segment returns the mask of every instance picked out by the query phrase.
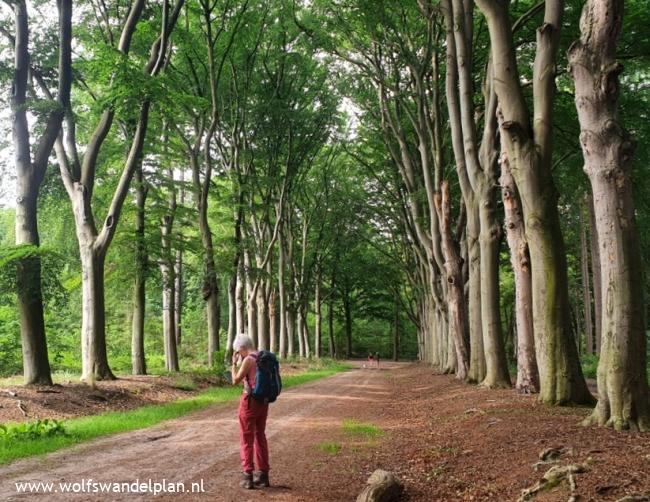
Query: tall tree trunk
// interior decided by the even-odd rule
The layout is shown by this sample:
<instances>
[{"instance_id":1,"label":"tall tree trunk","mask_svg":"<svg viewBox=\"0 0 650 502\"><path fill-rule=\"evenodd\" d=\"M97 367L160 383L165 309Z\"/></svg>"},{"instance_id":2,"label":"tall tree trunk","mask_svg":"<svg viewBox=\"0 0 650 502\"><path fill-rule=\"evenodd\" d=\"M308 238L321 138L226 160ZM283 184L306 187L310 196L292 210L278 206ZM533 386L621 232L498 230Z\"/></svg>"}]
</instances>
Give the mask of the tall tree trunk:
<instances>
[{"instance_id":1,"label":"tall tree trunk","mask_svg":"<svg viewBox=\"0 0 650 502\"><path fill-rule=\"evenodd\" d=\"M394 318L393 348L393 361L397 362L399 358L400 340L400 301L398 297L399 293L395 292L394 311L395 309ZM450 314L450 320L452 317Z\"/></svg>"},{"instance_id":2,"label":"tall tree trunk","mask_svg":"<svg viewBox=\"0 0 650 502\"><path fill-rule=\"evenodd\" d=\"M351 359L352 355L352 311L349 297L349 293L346 291L343 296L343 300L345 321L346 347L346 357Z\"/></svg>"},{"instance_id":3,"label":"tall tree trunk","mask_svg":"<svg viewBox=\"0 0 650 502\"><path fill-rule=\"evenodd\" d=\"M175 196L172 188L169 213L163 217L161 227L162 240L161 245L162 254L160 262L160 267L162 278L162 298L163 320L163 335L165 359L166 371L179 371L178 354L176 342L175 325L176 327L175 316L175 287L174 258L171 239L173 228L174 215L176 207Z\"/></svg>"},{"instance_id":4,"label":"tall tree trunk","mask_svg":"<svg viewBox=\"0 0 650 502\"><path fill-rule=\"evenodd\" d=\"M15 10L14 57L14 74L11 92L12 129L17 187L15 222L15 245L40 246L37 222L38 198L50 154L61 127L65 109L69 106L71 79L71 34L72 1L63 0L58 3L58 21L59 49L57 106L49 114L41 136L34 146L34 159L30 150L30 135L27 117L26 97L30 68L28 11L25 0L18 1L7 4ZM52 384L47 347L43 307L40 258L37 254L22 259L17 269L17 301L20 314L20 325L24 380L25 384Z\"/></svg>"},{"instance_id":5,"label":"tall tree trunk","mask_svg":"<svg viewBox=\"0 0 650 502\"><path fill-rule=\"evenodd\" d=\"M132 375L146 375L146 364L144 344L144 330L146 299L146 280L148 265L148 259L145 241L145 206L148 188L145 186L141 163L136 170L136 209L135 248L135 275L133 305L132 332L131 357L132 363Z\"/></svg>"},{"instance_id":6,"label":"tall tree trunk","mask_svg":"<svg viewBox=\"0 0 650 502\"><path fill-rule=\"evenodd\" d=\"M245 274L241 257L240 255L237 271L235 294L236 310L236 334L238 335L247 332L246 323L246 313L245 290Z\"/></svg>"},{"instance_id":7,"label":"tall tree trunk","mask_svg":"<svg viewBox=\"0 0 650 502\"><path fill-rule=\"evenodd\" d=\"M521 204L516 186L510 170L507 154L503 151L501 159L501 173L500 182L505 215L506 236L510 251L510 257L514 275L515 287L515 318L517 333L516 355L517 359L517 373L516 388L519 392L528 393L536 393L539 388L539 378L535 352L532 312L532 291L530 258L525 233Z\"/></svg>"},{"instance_id":8,"label":"tall tree trunk","mask_svg":"<svg viewBox=\"0 0 650 502\"><path fill-rule=\"evenodd\" d=\"M174 328L176 343L179 347L182 342L182 323L183 301L183 250L179 247L176 252L175 265L174 263L175 283L175 330ZM179 238L179 246L182 244Z\"/></svg>"},{"instance_id":9,"label":"tall tree trunk","mask_svg":"<svg viewBox=\"0 0 650 502\"><path fill-rule=\"evenodd\" d=\"M279 321L277 313L277 296L275 288L273 287L269 295L268 306L270 341L269 347L271 352L277 353L278 349L278 334L279 326L278 328Z\"/></svg>"},{"instance_id":10,"label":"tall tree trunk","mask_svg":"<svg viewBox=\"0 0 650 502\"><path fill-rule=\"evenodd\" d=\"M287 357L292 357L295 353L295 342L296 320L296 311L293 305L289 305L285 313L286 317L287 343Z\"/></svg>"},{"instance_id":11,"label":"tall tree trunk","mask_svg":"<svg viewBox=\"0 0 650 502\"><path fill-rule=\"evenodd\" d=\"M329 350L329 354L331 358L337 358L336 350L336 346L334 332L334 313L333 306L334 300L333 296L334 292L334 285L335 287L334 279L332 279L331 291L329 295L328 302L328 332Z\"/></svg>"},{"instance_id":12,"label":"tall tree trunk","mask_svg":"<svg viewBox=\"0 0 650 502\"><path fill-rule=\"evenodd\" d=\"M467 329L467 322L465 306L464 284L462 278L462 267L459 247L452 235L451 220L451 205L449 197L449 187L448 182L442 182L441 193L436 194L435 203L439 221L442 240L442 250L445 257L445 271L448 291L449 331L447 336L452 341L455 353L455 361L456 377L461 380L467 379L469 368L469 349L465 336ZM451 369L449 361L445 369Z\"/></svg>"},{"instance_id":13,"label":"tall tree trunk","mask_svg":"<svg viewBox=\"0 0 650 502\"><path fill-rule=\"evenodd\" d=\"M245 256L246 290L247 333L253 340L256 347L258 346L257 308L256 307L256 302L254 296L253 278L251 276L251 262L249 252L245 250Z\"/></svg>"},{"instance_id":14,"label":"tall tree trunk","mask_svg":"<svg viewBox=\"0 0 650 502\"><path fill-rule=\"evenodd\" d=\"M321 305L322 301L321 296L321 275L319 271L316 279L314 304L315 310L314 346L314 355L317 359L321 357L322 335L322 316Z\"/></svg>"},{"instance_id":15,"label":"tall tree trunk","mask_svg":"<svg viewBox=\"0 0 650 502\"><path fill-rule=\"evenodd\" d=\"M593 196L590 189L588 195L589 224L590 228L589 237L590 235L590 247L592 276L594 305L595 331L595 353L600 355L601 343L602 321L602 297L601 276L600 253L598 242L598 237Z\"/></svg>"},{"instance_id":16,"label":"tall tree trunk","mask_svg":"<svg viewBox=\"0 0 650 502\"><path fill-rule=\"evenodd\" d=\"M228 329L226 347L225 360L226 362L230 361L233 353L233 343L237 333L237 296L236 298L237 290L237 267L235 267L235 271L229 282L228 293L228 308L229 306Z\"/></svg>"},{"instance_id":17,"label":"tall tree trunk","mask_svg":"<svg viewBox=\"0 0 650 502\"><path fill-rule=\"evenodd\" d=\"M584 169L590 181L594 199L595 216L600 256L603 313L602 324L601 356L598 368L598 403L588 422L613 427L617 430L631 428L646 431L650 430L650 394L647 377L643 266L634 215L633 193L630 176L633 145L631 138L620 122L618 107L619 82L618 77L623 67L616 59L616 46L622 25L624 4L623 0L587 0L581 15L581 38L572 45L568 54L575 83L575 98L581 130L580 138L585 162Z\"/></svg>"},{"instance_id":18,"label":"tall tree trunk","mask_svg":"<svg viewBox=\"0 0 650 502\"><path fill-rule=\"evenodd\" d=\"M257 289L256 300L257 310L256 308L257 318L257 332L258 338L256 346L261 350L267 350L269 347L269 320L268 303L265 292L266 288L265 285L265 281L261 281Z\"/></svg>"},{"instance_id":19,"label":"tall tree trunk","mask_svg":"<svg viewBox=\"0 0 650 502\"><path fill-rule=\"evenodd\" d=\"M544 25L539 29L533 79L534 119L532 128L528 109L519 80L516 57L507 3L500 1L476 0L486 17L490 37L495 89L503 115L501 136L521 198L532 266L534 335L540 375L540 400L548 404L589 403L593 402L582 373L574 340L571 331L566 257L557 204L557 193L551 176L552 154L551 131L555 65L561 22L564 6L562 0L546 0Z\"/></svg>"},{"instance_id":20,"label":"tall tree trunk","mask_svg":"<svg viewBox=\"0 0 650 502\"><path fill-rule=\"evenodd\" d=\"M589 258L587 230L588 224L585 220L585 208L580 208L580 246L581 268L583 295L583 308L585 332L585 354L594 355L594 344L593 331L591 290L589 264Z\"/></svg>"},{"instance_id":21,"label":"tall tree trunk","mask_svg":"<svg viewBox=\"0 0 650 502\"><path fill-rule=\"evenodd\" d=\"M280 358L285 359L287 356L288 335L287 322L287 296L285 284L286 255L284 245L284 240L282 230L280 229L278 245L279 249L278 260L278 289L280 318L279 327L279 346Z\"/></svg>"}]
</instances>

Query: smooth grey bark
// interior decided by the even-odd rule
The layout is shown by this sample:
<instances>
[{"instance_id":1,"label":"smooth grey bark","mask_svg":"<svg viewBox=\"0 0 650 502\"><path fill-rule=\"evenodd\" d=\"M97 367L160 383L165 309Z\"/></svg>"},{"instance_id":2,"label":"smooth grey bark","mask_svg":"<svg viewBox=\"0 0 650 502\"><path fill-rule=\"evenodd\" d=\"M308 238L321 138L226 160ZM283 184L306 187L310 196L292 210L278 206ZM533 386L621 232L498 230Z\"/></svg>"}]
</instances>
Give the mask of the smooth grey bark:
<instances>
[{"instance_id":1,"label":"smooth grey bark","mask_svg":"<svg viewBox=\"0 0 650 502\"><path fill-rule=\"evenodd\" d=\"M148 259L145 241L145 209L148 187L145 183L141 163L136 170L136 215L135 240L135 278L134 283L131 350L132 374L137 375L146 375L146 363L144 343L144 330L146 303L146 280L148 268Z\"/></svg>"},{"instance_id":2,"label":"smooth grey bark","mask_svg":"<svg viewBox=\"0 0 650 502\"><path fill-rule=\"evenodd\" d=\"M598 244L598 240L596 220L593 197L590 189L588 193L588 205L590 228L589 234L593 291L594 302L595 334L595 353L600 355L601 343L602 321L602 298L601 277L600 252Z\"/></svg>"},{"instance_id":3,"label":"smooth grey bark","mask_svg":"<svg viewBox=\"0 0 650 502\"><path fill-rule=\"evenodd\" d=\"M270 339L269 346L269 350L274 353L277 353L278 349L279 318L277 311L277 294L274 287L272 288L269 295L268 300L269 331Z\"/></svg>"},{"instance_id":4,"label":"smooth grey bark","mask_svg":"<svg viewBox=\"0 0 650 502\"><path fill-rule=\"evenodd\" d=\"M334 301L335 281L334 277L332 277L331 290L328 296L328 336L329 354L332 359L337 357L336 351L336 347L334 331L334 314L333 305Z\"/></svg>"},{"instance_id":5,"label":"smooth grey bark","mask_svg":"<svg viewBox=\"0 0 650 502\"><path fill-rule=\"evenodd\" d=\"M322 278L319 270L316 278L314 303L315 315L314 342L314 355L317 359L321 357L322 343L322 308L321 287Z\"/></svg>"},{"instance_id":6,"label":"smooth grey bark","mask_svg":"<svg viewBox=\"0 0 650 502\"><path fill-rule=\"evenodd\" d=\"M279 235L278 244L279 251L278 254L278 285L279 307L279 348L280 358L285 359L287 356L288 338L287 319L287 295L285 283L286 259L283 231L281 227Z\"/></svg>"},{"instance_id":7,"label":"smooth grey bark","mask_svg":"<svg viewBox=\"0 0 650 502\"><path fill-rule=\"evenodd\" d=\"M29 245L38 247L40 243L37 221L38 198L50 154L60 130L65 110L69 105L71 80L71 48L72 34L71 30L72 4L71 0L63 0L58 3L59 58L58 63L58 93L54 110L48 116L42 133L36 144L33 158L30 147L30 134L28 128L26 98L30 68L29 41L29 22L26 2L18 0L9 4L15 11L15 32L13 37L14 53L14 74L11 93L12 134L17 181L17 192L15 222L15 245ZM43 307L41 276L41 261L38 253L22 258L17 268L17 302L20 315L20 325L24 380L25 384L52 384L47 347ZM43 85L47 99L54 101L47 87Z\"/></svg>"},{"instance_id":8,"label":"smooth grey bark","mask_svg":"<svg viewBox=\"0 0 650 502\"><path fill-rule=\"evenodd\" d=\"M635 221L631 172L633 144L630 134L624 129L619 116L619 75L623 68L616 58L616 48L623 21L624 2L620 0L587 0L580 20L581 36L569 49L568 56L575 85L575 99L581 131L580 138L584 159L584 170L588 177L592 188L600 258L602 297L602 331L600 359L598 369L598 402L593 414L585 422L614 427L618 430L631 428L650 432L650 393L647 377L647 366L643 268Z\"/></svg>"},{"instance_id":9,"label":"smooth grey bark","mask_svg":"<svg viewBox=\"0 0 650 502\"><path fill-rule=\"evenodd\" d=\"M592 303L591 286L589 264L589 255L587 230L588 224L585 220L585 208L581 207L579 219L580 223L580 251L581 275L583 294L583 311L585 342L585 354L594 355L594 336L592 314Z\"/></svg>"},{"instance_id":10,"label":"smooth grey bark","mask_svg":"<svg viewBox=\"0 0 650 502\"><path fill-rule=\"evenodd\" d=\"M501 140L507 154L523 205L526 234L532 262L533 315L536 352L540 375L540 400L548 404L591 403L593 399L584 379L571 329L566 258L557 204L557 194L551 174L552 156L551 130L556 56L564 6L562 0L546 0L544 23L538 31L533 76L534 118L531 126L530 114L520 82L507 2L503 0L477 0L477 4L486 17L490 37L494 87L503 115Z\"/></svg>"},{"instance_id":11,"label":"smooth grey bark","mask_svg":"<svg viewBox=\"0 0 650 502\"><path fill-rule=\"evenodd\" d=\"M111 201L101 231L96 230L92 204L92 197L99 154L113 123L115 111L111 106L105 109L90 138L81 163L76 144L74 119L70 107L66 108L67 135L64 141L60 136L55 144L62 180L72 204L82 266L82 380L93 386L96 379L115 379L107 362L105 333L104 290L104 264L106 255L113 238L135 169L141 160L151 104L151 100L144 100L140 105L138 120L125 163ZM157 76L164 67L166 62L168 36L173 29L185 0L178 0L170 16L164 15L162 33L152 45L149 59L145 67L145 73L152 77ZM124 55L128 55L132 37L144 7L144 0L137 0L132 5L122 31L117 49ZM167 12L169 4L166 0L162 11Z\"/></svg>"}]
</instances>

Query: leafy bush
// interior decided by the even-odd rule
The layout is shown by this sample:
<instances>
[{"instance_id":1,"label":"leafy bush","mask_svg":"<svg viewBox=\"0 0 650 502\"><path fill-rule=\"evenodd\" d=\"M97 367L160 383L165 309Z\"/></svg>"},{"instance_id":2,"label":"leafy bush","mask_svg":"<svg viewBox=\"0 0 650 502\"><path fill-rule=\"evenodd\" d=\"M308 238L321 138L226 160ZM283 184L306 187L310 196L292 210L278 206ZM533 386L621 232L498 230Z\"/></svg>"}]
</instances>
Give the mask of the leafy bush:
<instances>
[{"instance_id":1,"label":"leafy bush","mask_svg":"<svg viewBox=\"0 0 650 502\"><path fill-rule=\"evenodd\" d=\"M0 424L0 440L5 441L13 441L30 440L47 437L62 436L66 435L66 431L63 422L53 419L48 419L40 420L14 425L6 425Z\"/></svg>"}]
</instances>

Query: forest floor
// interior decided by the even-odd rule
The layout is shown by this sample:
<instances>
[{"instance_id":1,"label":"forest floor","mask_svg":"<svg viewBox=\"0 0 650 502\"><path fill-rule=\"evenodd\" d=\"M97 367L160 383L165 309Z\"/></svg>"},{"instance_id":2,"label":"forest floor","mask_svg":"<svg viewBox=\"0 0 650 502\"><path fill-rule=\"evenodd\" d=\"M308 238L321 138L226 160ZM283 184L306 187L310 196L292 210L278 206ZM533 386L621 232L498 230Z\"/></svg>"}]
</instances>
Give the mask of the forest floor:
<instances>
[{"instance_id":1,"label":"forest floor","mask_svg":"<svg viewBox=\"0 0 650 502\"><path fill-rule=\"evenodd\" d=\"M580 422L590 411L584 408L551 408L537 403L535 396L519 395L510 389L493 391L460 383L449 376L435 374L426 365L382 362L381 370L359 368L286 390L270 410L267 432L271 453L271 488L248 491L239 488L238 428L235 403L221 404L150 428L103 438L44 456L17 461L0 469L0 500L96 500L327 501L354 500L376 467L392 471L405 483L404 500L431 501L517 501L522 490L536 483L550 466L585 465L586 472L575 474L575 500L618 500L627 495L650 494L650 434L617 433L609 429L581 427ZM15 482L79 483L86 480L111 483L156 482L184 482L187 491L196 482L205 492L167 495L100 493L17 495ZM555 488L534 498L538 501L568 501L570 494L569 482L562 482ZM535 470L541 451L555 447L560 458Z\"/></svg>"},{"instance_id":2,"label":"forest floor","mask_svg":"<svg viewBox=\"0 0 650 502\"><path fill-rule=\"evenodd\" d=\"M61 420L86 416L112 411L126 411L149 405L161 404L180 399L190 398L215 385L222 385L226 382L218 375L205 372L197 373L188 372L175 375L151 375L143 376L119 375L118 380L98 382L95 390L79 381L79 375L68 374L54 375L55 386L22 386L22 377L16 377L0 379L0 424L10 422L23 422L47 418ZM296 374L306 370L308 366L304 363L282 364L282 374ZM18 406L19 401L23 406Z\"/></svg>"}]
</instances>

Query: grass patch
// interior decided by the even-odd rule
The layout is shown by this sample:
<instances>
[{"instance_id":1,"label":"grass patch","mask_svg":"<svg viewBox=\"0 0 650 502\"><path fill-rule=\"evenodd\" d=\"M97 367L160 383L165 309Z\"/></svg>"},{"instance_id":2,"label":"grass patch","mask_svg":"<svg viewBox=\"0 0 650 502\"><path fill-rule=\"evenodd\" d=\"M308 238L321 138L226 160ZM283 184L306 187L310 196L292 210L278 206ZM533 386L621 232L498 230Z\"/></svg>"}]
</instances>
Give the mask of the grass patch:
<instances>
[{"instance_id":1,"label":"grass patch","mask_svg":"<svg viewBox=\"0 0 650 502\"><path fill-rule=\"evenodd\" d=\"M196 383L192 377L188 375L181 375L176 377L171 385L172 388L185 391L194 391L198 388Z\"/></svg>"},{"instance_id":2,"label":"grass patch","mask_svg":"<svg viewBox=\"0 0 650 502\"><path fill-rule=\"evenodd\" d=\"M369 423L365 423L352 419L347 419L343 421L342 429L346 434L362 435L368 437L377 437L383 435L383 431L378 427L374 425Z\"/></svg>"},{"instance_id":3,"label":"grass patch","mask_svg":"<svg viewBox=\"0 0 650 502\"><path fill-rule=\"evenodd\" d=\"M150 427L163 421L179 417L188 413L202 409L212 404L233 401L241 396L241 386L235 387L213 387L190 398L178 400L163 404L146 406L133 410L121 412L108 412L97 415L72 419L63 422L65 434L48 437L44 436L17 439L7 437L0 440L0 465L22 458L48 453L65 447L108 435ZM319 370L309 370L303 373L283 377L283 388L288 388L332 375L348 368L344 364L334 364ZM21 424L5 424L6 429L11 430L21 426Z\"/></svg>"},{"instance_id":4,"label":"grass patch","mask_svg":"<svg viewBox=\"0 0 650 502\"><path fill-rule=\"evenodd\" d=\"M325 442L314 445L317 449L329 454L334 455L340 452L342 447L339 443L329 442Z\"/></svg>"}]
</instances>

